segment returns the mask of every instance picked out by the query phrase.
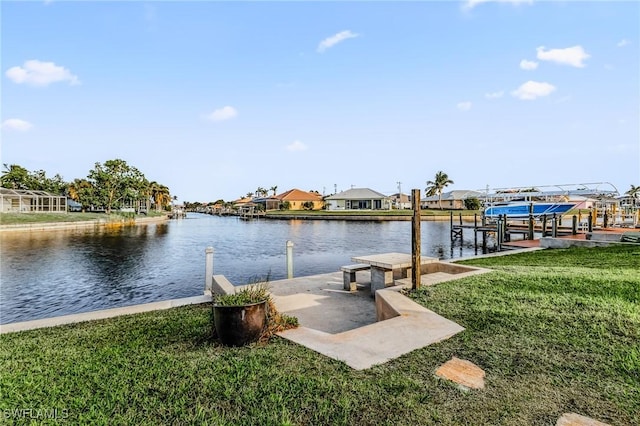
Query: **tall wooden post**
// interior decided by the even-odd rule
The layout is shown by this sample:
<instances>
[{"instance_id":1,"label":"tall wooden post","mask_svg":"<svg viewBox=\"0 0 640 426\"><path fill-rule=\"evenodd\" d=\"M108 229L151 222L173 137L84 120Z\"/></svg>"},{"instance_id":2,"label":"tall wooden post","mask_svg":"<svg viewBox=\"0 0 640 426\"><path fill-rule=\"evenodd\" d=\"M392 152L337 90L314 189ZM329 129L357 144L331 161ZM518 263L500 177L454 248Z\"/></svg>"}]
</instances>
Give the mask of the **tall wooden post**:
<instances>
[{"instance_id":1,"label":"tall wooden post","mask_svg":"<svg viewBox=\"0 0 640 426\"><path fill-rule=\"evenodd\" d=\"M412 290L416 290L420 287L421 275L421 220L420 197L420 189L412 189L412 206L413 210L412 227L412 266L411 270L412 274Z\"/></svg>"},{"instance_id":2,"label":"tall wooden post","mask_svg":"<svg viewBox=\"0 0 640 426\"><path fill-rule=\"evenodd\" d=\"M529 240L533 240L534 238L534 218L532 213L529 214L528 227L528 238Z\"/></svg>"}]
</instances>

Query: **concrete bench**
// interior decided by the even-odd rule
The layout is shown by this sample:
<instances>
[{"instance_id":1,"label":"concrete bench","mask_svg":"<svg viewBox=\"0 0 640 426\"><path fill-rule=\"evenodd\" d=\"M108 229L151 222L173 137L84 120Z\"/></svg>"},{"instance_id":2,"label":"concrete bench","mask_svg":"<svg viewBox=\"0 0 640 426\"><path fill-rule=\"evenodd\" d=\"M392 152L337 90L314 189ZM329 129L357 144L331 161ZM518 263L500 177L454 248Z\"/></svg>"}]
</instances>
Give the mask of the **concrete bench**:
<instances>
[{"instance_id":1,"label":"concrete bench","mask_svg":"<svg viewBox=\"0 0 640 426\"><path fill-rule=\"evenodd\" d=\"M354 264L352 265L341 266L341 270L343 273L343 289L347 291L357 291L356 278L356 272L359 271L370 270L370 264Z\"/></svg>"}]
</instances>

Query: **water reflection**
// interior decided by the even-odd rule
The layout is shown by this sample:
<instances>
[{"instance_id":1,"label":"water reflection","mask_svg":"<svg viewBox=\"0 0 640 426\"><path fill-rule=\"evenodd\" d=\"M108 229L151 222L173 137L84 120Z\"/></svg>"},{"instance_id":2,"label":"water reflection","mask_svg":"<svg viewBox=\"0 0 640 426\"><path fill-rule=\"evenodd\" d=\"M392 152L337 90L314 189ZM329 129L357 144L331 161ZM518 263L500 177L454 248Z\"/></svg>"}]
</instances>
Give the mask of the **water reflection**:
<instances>
[{"instance_id":1,"label":"water reflection","mask_svg":"<svg viewBox=\"0 0 640 426\"><path fill-rule=\"evenodd\" d=\"M245 283L257 276L263 276L270 272L272 280L286 278L286 240L294 242L294 275L299 276L337 271L341 265L348 264L353 256L394 251L410 253L411 249L411 222L368 222L277 220L240 221L236 218L189 214L187 219L162 223L105 229L75 230L0 234L0 324L202 294L204 286L204 248L214 246L214 272L225 275L234 283ZM466 233L464 242L451 244L448 222L422 222L422 255L444 258L474 255L473 232Z\"/></svg>"}]
</instances>

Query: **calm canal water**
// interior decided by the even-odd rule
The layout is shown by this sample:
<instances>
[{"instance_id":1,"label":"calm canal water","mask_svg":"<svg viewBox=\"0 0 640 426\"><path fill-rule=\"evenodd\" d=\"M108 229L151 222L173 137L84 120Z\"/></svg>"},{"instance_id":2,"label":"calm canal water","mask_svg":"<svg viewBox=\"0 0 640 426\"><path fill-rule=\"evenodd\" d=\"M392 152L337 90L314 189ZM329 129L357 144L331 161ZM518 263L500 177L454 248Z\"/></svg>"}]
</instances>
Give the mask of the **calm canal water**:
<instances>
[{"instance_id":1,"label":"calm canal water","mask_svg":"<svg viewBox=\"0 0 640 426\"><path fill-rule=\"evenodd\" d=\"M234 217L219 217L190 213L186 219L114 229L56 231L0 234L0 324L30 320L202 294L204 289L205 247L214 247L214 273L225 275L232 283L241 284L270 273L272 280L286 278L286 240L294 243L294 276L303 276L337 271L354 256L387 252L411 252L411 221L378 222L281 220L262 220L244 221ZM473 232L466 232L463 245L458 241L451 245L449 221L422 222L422 255L444 259L475 255Z\"/></svg>"}]
</instances>

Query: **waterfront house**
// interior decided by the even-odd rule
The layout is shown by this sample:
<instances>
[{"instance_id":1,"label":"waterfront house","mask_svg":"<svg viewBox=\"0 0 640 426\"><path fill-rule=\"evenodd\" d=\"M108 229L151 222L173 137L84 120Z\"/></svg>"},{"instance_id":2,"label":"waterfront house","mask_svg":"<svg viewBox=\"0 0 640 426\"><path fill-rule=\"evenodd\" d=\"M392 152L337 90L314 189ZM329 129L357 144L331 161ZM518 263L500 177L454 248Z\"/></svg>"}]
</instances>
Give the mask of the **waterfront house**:
<instances>
[{"instance_id":1,"label":"waterfront house","mask_svg":"<svg viewBox=\"0 0 640 426\"><path fill-rule=\"evenodd\" d=\"M295 188L280 194L275 197L281 204L286 205L288 202L288 210L319 210L323 208L324 202L321 195L316 192L307 192Z\"/></svg>"},{"instance_id":2,"label":"waterfront house","mask_svg":"<svg viewBox=\"0 0 640 426\"><path fill-rule=\"evenodd\" d=\"M389 196L391 199L392 205L397 209L412 209L411 196L406 194L400 193L396 193Z\"/></svg>"},{"instance_id":3,"label":"waterfront house","mask_svg":"<svg viewBox=\"0 0 640 426\"><path fill-rule=\"evenodd\" d=\"M442 203L441 205L443 209L460 210L465 209L465 200L469 198L478 198L484 195L480 192L469 190L453 190L442 194L440 198L437 194L432 196L421 199L420 203L422 208L429 209L440 209L440 199Z\"/></svg>"},{"instance_id":4,"label":"waterfront house","mask_svg":"<svg viewBox=\"0 0 640 426\"><path fill-rule=\"evenodd\" d=\"M265 197L257 197L253 199L253 203L257 205L262 205L261 209L264 211L273 210L277 210L280 206L280 200L276 197L270 196Z\"/></svg>"},{"instance_id":5,"label":"waterfront house","mask_svg":"<svg viewBox=\"0 0 640 426\"><path fill-rule=\"evenodd\" d=\"M348 190L326 197L325 202L328 210L387 210L391 209L391 198L383 194L368 188L353 188Z\"/></svg>"}]
</instances>

